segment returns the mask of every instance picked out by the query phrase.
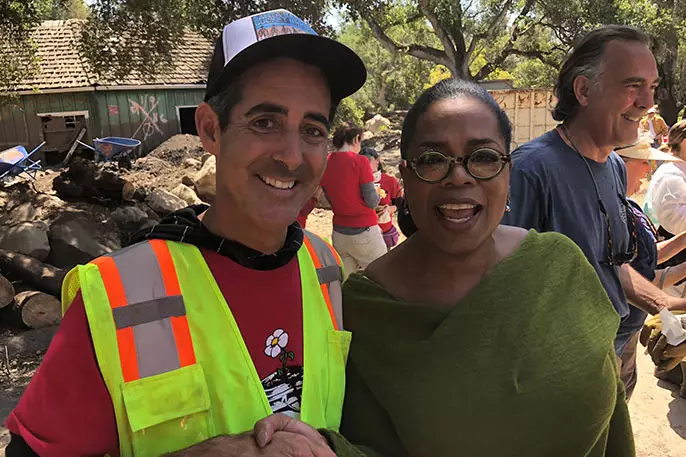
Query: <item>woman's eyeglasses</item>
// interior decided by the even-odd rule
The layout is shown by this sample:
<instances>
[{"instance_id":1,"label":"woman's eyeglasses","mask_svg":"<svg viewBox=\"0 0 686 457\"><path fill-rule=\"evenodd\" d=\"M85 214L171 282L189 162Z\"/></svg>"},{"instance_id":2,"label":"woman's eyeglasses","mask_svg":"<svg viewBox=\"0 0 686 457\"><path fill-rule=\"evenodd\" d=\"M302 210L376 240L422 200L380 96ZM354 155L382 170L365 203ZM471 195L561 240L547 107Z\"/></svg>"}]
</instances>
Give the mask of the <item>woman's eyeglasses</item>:
<instances>
[{"instance_id":1,"label":"woman's eyeglasses","mask_svg":"<svg viewBox=\"0 0 686 457\"><path fill-rule=\"evenodd\" d=\"M510 156L488 148L481 148L464 157L451 157L437 151L428 151L424 152L417 157L413 159L405 161L408 167L413 170L418 178L423 181L430 183L440 182L448 176L456 165L463 165L469 175L478 180L488 180L494 178L500 174L507 163L511 160Z\"/></svg>"}]
</instances>

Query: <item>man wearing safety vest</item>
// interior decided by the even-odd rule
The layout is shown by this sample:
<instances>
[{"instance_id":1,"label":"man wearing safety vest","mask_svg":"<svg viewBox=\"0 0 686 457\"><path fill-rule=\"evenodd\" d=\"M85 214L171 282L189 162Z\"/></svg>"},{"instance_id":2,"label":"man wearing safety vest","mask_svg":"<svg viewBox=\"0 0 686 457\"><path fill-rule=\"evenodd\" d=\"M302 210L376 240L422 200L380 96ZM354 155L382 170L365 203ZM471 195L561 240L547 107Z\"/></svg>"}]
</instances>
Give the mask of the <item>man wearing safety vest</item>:
<instances>
[{"instance_id":1,"label":"man wearing safety vest","mask_svg":"<svg viewBox=\"0 0 686 457\"><path fill-rule=\"evenodd\" d=\"M256 422L276 412L295 417L315 428L339 429L345 386L345 365L351 335L342 330L340 258L324 240L302 230L295 221L301 208L315 192L325 168L330 124L339 102L359 89L367 78L364 64L355 53L340 43L318 36L304 21L282 9L239 19L224 28L211 60L205 101L196 108L196 126L204 148L217 158L216 200L209 208L203 205L189 207L165 218L159 225L136 236L136 244L71 270L63 285L64 318L42 364L7 424L12 435L6 456L157 456L167 454L186 456L333 455L322 437L304 438L283 431L261 450L251 433Z\"/></svg>"}]
</instances>

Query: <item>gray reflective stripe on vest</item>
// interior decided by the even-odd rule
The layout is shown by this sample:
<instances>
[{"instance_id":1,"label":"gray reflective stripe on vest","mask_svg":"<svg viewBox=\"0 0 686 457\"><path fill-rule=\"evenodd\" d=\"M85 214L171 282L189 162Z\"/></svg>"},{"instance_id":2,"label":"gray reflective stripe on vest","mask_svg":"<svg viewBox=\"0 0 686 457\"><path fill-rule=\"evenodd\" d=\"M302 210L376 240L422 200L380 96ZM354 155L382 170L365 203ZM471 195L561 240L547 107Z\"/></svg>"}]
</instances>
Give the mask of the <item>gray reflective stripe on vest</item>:
<instances>
[{"instance_id":1,"label":"gray reflective stripe on vest","mask_svg":"<svg viewBox=\"0 0 686 457\"><path fill-rule=\"evenodd\" d=\"M116 308L113 311L114 319L117 329L121 329L143 324L171 317L185 316L186 312L182 296L170 296L162 298Z\"/></svg>"},{"instance_id":2,"label":"gray reflective stripe on vest","mask_svg":"<svg viewBox=\"0 0 686 457\"><path fill-rule=\"evenodd\" d=\"M113 309L115 324L118 329L129 327L133 328L140 377L143 378L179 369L180 364L170 318L186 314L182 296L167 296L163 278L155 252L149 242L144 242L114 253L110 255L116 264L122 282L128 305Z\"/></svg>"},{"instance_id":3,"label":"gray reflective stripe on vest","mask_svg":"<svg viewBox=\"0 0 686 457\"><path fill-rule=\"evenodd\" d=\"M339 330L343 330L342 297L342 282L343 278L341 266L338 264L337 259L329 245L316 235L304 229L304 234L311 243L321 263L321 268L316 269L320 284L327 284L331 303Z\"/></svg>"}]
</instances>

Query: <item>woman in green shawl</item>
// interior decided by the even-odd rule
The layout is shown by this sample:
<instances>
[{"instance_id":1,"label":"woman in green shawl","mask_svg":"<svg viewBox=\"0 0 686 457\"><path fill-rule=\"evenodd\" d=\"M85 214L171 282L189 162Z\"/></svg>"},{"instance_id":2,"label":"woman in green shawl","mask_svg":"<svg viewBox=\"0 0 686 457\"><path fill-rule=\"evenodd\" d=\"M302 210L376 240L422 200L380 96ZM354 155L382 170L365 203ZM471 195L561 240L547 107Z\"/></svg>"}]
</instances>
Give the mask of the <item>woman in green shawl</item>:
<instances>
[{"instance_id":1,"label":"woman in green shawl","mask_svg":"<svg viewBox=\"0 0 686 457\"><path fill-rule=\"evenodd\" d=\"M484 88L466 81L446 80L427 90L409 112L404 123L401 142L402 174L408 207L399 221L409 239L370 265L364 274L353 274L343 287L345 327L353 333L341 434L322 431L337 456L372 456L435 457L439 456L530 457L634 456L634 445L623 388L618 376L613 346L619 320L593 268L573 241L558 233L540 233L498 225L507 207L509 181L511 128L506 115Z\"/></svg>"}]
</instances>

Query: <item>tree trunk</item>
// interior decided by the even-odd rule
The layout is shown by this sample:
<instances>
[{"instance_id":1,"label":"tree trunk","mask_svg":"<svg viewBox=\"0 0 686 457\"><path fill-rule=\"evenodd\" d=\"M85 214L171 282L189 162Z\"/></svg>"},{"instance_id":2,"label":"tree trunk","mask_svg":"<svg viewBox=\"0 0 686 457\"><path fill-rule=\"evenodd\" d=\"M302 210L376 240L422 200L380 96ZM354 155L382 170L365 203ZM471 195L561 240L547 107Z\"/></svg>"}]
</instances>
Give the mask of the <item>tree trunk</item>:
<instances>
[{"instance_id":1,"label":"tree trunk","mask_svg":"<svg viewBox=\"0 0 686 457\"><path fill-rule=\"evenodd\" d=\"M377 99L377 105L383 110L384 108L385 110L388 105L386 98L387 83L385 81L381 81L381 86L378 92Z\"/></svg>"},{"instance_id":2,"label":"tree trunk","mask_svg":"<svg viewBox=\"0 0 686 457\"><path fill-rule=\"evenodd\" d=\"M83 159L75 159L69 168L54 179L53 188L61 198L68 199L80 198L85 199L108 200L119 202L132 199L135 189L131 183L112 171L104 170L94 163Z\"/></svg>"},{"instance_id":3,"label":"tree trunk","mask_svg":"<svg viewBox=\"0 0 686 457\"><path fill-rule=\"evenodd\" d=\"M0 276L0 308L3 308L11 304L14 300L15 291L12 283L8 279L1 275Z\"/></svg>"},{"instance_id":4,"label":"tree trunk","mask_svg":"<svg viewBox=\"0 0 686 457\"><path fill-rule=\"evenodd\" d=\"M679 38L675 32L667 32L660 40L656 40L653 50L658 62L658 68L662 83L660 88L657 92L656 102L658 103L660 110L660 114L669 126L673 125L677 120L679 112L679 108L677 98L675 95L675 86L680 75L677 74L677 56L676 51L678 48Z\"/></svg>"},{"instance_id":5,"label":"tree trunk","mask_svg":"<svg viewBox=\"0 0 686 457\"><path fill-rule=\"evenodd\" d=\"M678 103L671 91L666 92L666 98L664 98L660 101L659 106L660 114L664 119L669 127L675 124L678 118L679 112L679 108Z\"/></svg>"},{"instance_id":6,"label":"tree trunk","mask_svg":"<svg viewBox=\"0 0 686 457\"><path fill-rule=\"evenodd\" d=\"M55 325L59 323L61 319L61 304L59 300L52 296L38 291L25 291L18 293L15 297L14 304L3 311L7 322L17 327L25 327L37 329Z\"/></svg>"},{"instance_id":7,"label":"tree trunk","mask_svg":"<svg viewBox=\"0 0 686 457\"><path fill-rule=\"evenodd\" d=\"M67 271L42 262L32 257L21 254L11 251L0 249L0 270L6 275L15 279L31 285L41 291L57 297L61 296L61 285Z\"/></svg>"}]
</instances>

